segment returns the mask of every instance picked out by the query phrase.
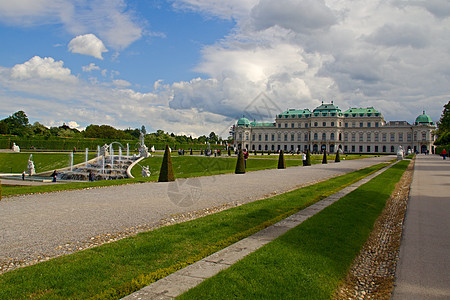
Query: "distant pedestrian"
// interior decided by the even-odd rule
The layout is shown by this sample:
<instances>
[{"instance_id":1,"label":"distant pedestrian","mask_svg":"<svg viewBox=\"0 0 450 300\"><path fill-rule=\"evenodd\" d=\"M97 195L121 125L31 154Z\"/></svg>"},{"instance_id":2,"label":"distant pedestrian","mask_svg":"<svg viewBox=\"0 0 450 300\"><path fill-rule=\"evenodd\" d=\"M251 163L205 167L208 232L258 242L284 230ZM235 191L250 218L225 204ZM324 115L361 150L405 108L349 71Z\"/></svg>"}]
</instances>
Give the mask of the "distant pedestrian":
<instances>
[{"instance_id":1,"label":"distant pedestrian","mask_svg":"<svg viewBox=\"0 0 450 300\"><path fill-rule=\"evenodd\" d=\"M94 181L94 175L92 171L90 171L89 174L89 180L90 182Z\"/></svg>"},{"instance_id":2,"label":"distant pedestrian","mask_svg":"<svg viewBox=\"0 0 450 300\"><path fill-rule=\"evenodd\" d=\"M51 181L56 182L57 172L55 169L51 176L53 179L53 180Z\"/></svg>"},{"instance_id":3,"label":"distant pedestrian","mask_svg":"<svg viewBox=\"0 0 450 300\"><path fill-rule=\"evenodd\" d=\"M447 159L446 158L447 152L445 149L441 152L442 157L443 155L443 160Z\"/></svg>"},{"instance_id":4,"label":"distant pedestrian","mask_svg":"<svg viewBox=\"0 0 450 300\"><path fill-rule=\"evenodd\" d=\"M22 180L26 179L25 178L26 173L25 169L22 173Z\"/></svg>"},{"instance_id":5,"label":"distant pedestrian","mask_svg":"<svg viewBox=\"0 0 450 300\"><path fill-rule=\"evenodd\" d=\"M302 152L301 156L302 155L303 166L307 165L306 164L306 154Z\"/></svg>"},{"instance_id":6,"label":"distant pedestrian","mask_svg":"<svg viewBox=\"0 0 450 300\"><path fill-rule=\"evenodd\" d=\"M246 149L245 149L243 153L245 167L246 169L246 163L249 156L249 154Z\"/></svg>"}]
</instances>

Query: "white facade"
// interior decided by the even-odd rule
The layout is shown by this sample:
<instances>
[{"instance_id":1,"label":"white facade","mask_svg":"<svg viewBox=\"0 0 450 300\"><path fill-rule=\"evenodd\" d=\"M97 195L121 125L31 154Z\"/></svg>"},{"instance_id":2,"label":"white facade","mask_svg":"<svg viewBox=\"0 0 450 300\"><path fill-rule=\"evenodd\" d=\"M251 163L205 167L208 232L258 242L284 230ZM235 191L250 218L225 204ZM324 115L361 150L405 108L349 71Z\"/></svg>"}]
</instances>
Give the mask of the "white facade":
<instances>
[{"instance_id":1,"label":"white facade","mask_svg":"<svg viewBox=\"0 0 450 300\"><path fill-rule=\"evenodd\" d=\"M424 113L419 115L413 125L405 121L394 121L386 122L381 113L372 107L366 108L351 108L343 112L332 103L328 104L323 104L312 111L308 109L300 110L290 109L276 116L275 123L265 123L251 122L243 116L232 129L234 145L239 148L243 148L253 151L275 152L279 150L288 151L304 151L308 149L313 152L320 152L324 150L332 154L340 149L345 153L384 153L389 154L396 153L398 147L402 146L406 151L410 150L414 152L434 152L434 138L433 131L436 127L429 116Z\"/></svg>"}]
</instances>

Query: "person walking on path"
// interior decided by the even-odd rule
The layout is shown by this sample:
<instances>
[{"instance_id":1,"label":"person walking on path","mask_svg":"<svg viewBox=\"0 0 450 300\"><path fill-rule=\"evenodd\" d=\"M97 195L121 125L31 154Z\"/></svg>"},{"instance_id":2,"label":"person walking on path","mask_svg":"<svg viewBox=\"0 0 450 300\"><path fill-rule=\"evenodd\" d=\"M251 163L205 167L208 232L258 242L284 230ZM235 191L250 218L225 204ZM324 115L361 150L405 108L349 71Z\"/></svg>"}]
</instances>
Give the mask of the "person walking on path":
<instances>
[{"instance_id":1,"label":"person walking on path","mask_svg":"<svg viewBox=\"0 0 450 300\"><path fill-rule=\"evenodd\" d=\"M51 176L53 178L52 182L56 182L57 172L55 169Z\"/></svg>"},{"instance_id":2,"label":"person walking on path","mask_svg":"<svg viewBox=\"0 0 450 300\"><path fill-rule=\"evenodd\" d=\"M443 155L443 160L447 159L446 158L447 152L445 149L441 152L442 157Z\"/></svg>"},{"instance_id":3,"label":"person walking on path","mask_svg":"<svg viewBox=\"0 0 450 300\"><path fill-rule=\"evenodd\" d=\"M244 159L245 169L246 167L246 163L249 156L249 154L247 150L245 149L243 154L244 158Z\"/></svg>"}]
</instances>

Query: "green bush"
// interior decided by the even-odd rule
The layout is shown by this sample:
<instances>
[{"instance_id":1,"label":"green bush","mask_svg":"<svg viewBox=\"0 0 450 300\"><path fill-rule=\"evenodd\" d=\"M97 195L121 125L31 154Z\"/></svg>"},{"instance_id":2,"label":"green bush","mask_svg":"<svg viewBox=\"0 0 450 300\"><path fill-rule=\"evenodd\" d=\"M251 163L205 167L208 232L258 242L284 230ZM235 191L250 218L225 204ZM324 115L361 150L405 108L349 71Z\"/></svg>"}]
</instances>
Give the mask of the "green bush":
<instances>
[{"instance_id":1,"label":"green bush","mask_svg":"<svg viewBox=\"0 0 450 300\"><path fill-rule=\"evenodd\" d=\"M340 151L338 150L335 158L335 162L340 162Z\"/></svg>"},{"instance_id":2,"label":"green bush","mask_svg":"<svg viewBox=\"0 0 450 300\"><path fill-rule=\"evenodd\" d=\"M169 147L167 144L166 147L160 171L158 182L166 182L175 181L175 178L171 159Z\"/></svg>"},{"instance_id":3,"label":"green bush","mask_svg":"<svg viewBox=\"0 0 450 300\"><path fill-rule=\"evenodd\" d=\"M243 154L243 150L239 150L239 152L238 156L235 170L235 174L245 174L245 163Z\"/></svg>"},{"instance_id":4,"label":"green bush","mask_svg":"<svg viewBox=\"0 0 450 300\"><path fill-rule=\"evenodd\" d=\"M309 149L307 149L306 155L306 159L304 165L305 166L311 166L311 154Z\"/></svg>"},{"instance_id":5,"label":"green bush","mask_svg":"<svg viewBox=\"0 0 450 300\"><path fill-rule=\"evenodd\" d=\"M278 164L278 169L284 169L286 168L286 164L284 156L284 154L283 150L280 150Z\"/></svg>"}]
</instances>

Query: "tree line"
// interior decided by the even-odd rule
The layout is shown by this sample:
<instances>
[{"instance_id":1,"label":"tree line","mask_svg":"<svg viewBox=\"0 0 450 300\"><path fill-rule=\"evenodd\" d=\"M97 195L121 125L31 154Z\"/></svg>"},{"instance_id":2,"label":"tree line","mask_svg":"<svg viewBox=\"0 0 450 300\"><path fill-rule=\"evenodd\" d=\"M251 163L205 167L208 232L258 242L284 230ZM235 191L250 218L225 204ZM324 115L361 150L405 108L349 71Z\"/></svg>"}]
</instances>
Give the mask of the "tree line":
<instances>
[{"instance_id":1,"label":"tree line","mask_svg":"<svg viewBox=\"0 0 450 300\"><path fill-rule=\"evenodd\" d=\"M0 134L39 139L70 138L78 139L89 138L116 140L138 140L142 131L147 142L154 143L203 144L207 143L216 144L224 143L228 142L212 132L208 135L203 135L197 138L191 136L181 135L166 132L160 129L152 133L147 133L145 126L133 129L129 128L123 130L115 128L109 125L99 125L91 124L81 131L75 128L71 128L66 124L49 128L38 122L30 124L27 116L24 111L18 111L4 119L0 120Z\"/></svg>"}]
</instances>

